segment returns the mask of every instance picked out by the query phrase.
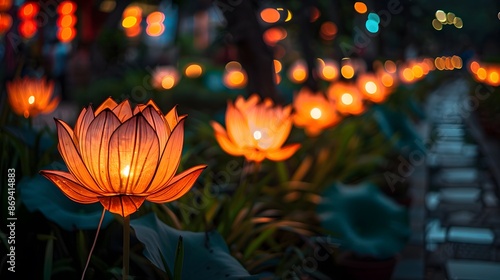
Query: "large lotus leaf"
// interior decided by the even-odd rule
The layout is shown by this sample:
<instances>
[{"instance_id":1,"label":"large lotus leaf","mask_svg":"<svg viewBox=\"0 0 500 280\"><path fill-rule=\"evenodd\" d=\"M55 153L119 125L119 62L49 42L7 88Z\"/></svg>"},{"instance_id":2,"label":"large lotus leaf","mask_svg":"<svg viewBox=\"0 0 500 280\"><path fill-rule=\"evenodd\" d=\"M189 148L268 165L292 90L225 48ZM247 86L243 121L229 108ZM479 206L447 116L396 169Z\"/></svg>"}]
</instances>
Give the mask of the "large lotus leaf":
<instances>
[{"instance_id":1,"label":"large lotus leaf","mask_svg":"<svg viewBox=\"0 0 500 280\"><path fill-rule=\"evenodd\" d=\"M357 185L345 185L337 183L326 189L322 196L323 198L317 209L322 227L330 231L340 239L341 248L355 252L359 255L380 258L388 258L393 256L405 246L409 236L409 229L407 212L405 208L397 204L382 193L377 186L370 183L364 183Z\"/></svg>"},{"instance_id":2,"label":"large lotus leaf","mask_svg":"<svg viewBox=\"0 0 500 280\"><path fill-rule=\"evenodd\" d=\"M29 211L33 212L38 210L49 220L54 222L67 231L79 229L88 230L93 230L97 228L103 209L101 203L87 204L81 204L74 202L64 195L60 189L47 179L39 174L32 177L26 177L19 181L17 188L20 190L20 196L22 201ZM62 164L56 163L42 169L57 170L67 171L66 167ZM112 214L107 212L103 220L102 227L105 227L114 219Z\"/></svg>"},{"instance_id":3,"label":"large lotus leaf","mask_svg":"<svg viewBox=\"0 0 500 280\"><path fill-rule=\"evenodd\" d=\"M37 137L37 135L40 136L38 147L40 152L46 151L54 145L54 139L50 137L50 135L44 131L36 131L33 129L26 126L19 127L15 126L5 126L3 129L13 137L15 138L23 144L31 148L35 148L35 140Z\"/></svg>"},{"instance_id":4,"label":"large lotus leaf","mask_svg":"<svg viewBox=\"0 0 500 280\"><path fill-rule=\"evenodd\" d=\"M416 130L414 126L408 117L408 116L401 112L395 111L390 110L387 106L382 105L373 106L374 113L374 117L380 127L381 131L385 134L387 138L392 139L393 135L398 135L398 139L396 143L396 147L401 150L407 148L411 151L416 150L420 150L423 148L418 144L423 142L422 141L421 137Z\"/></svg>"},{"instance_id":5,"label":"large lotus leaf","mask_svg":"<svg viewBox=\"0 0 500 280\"><path fill-rule=\"evenodd\" d=\"M183 242L184 254L182 272L182 279L187 280L191 279L196 280L200 279L209 280L234 279L259 279L255 276L251 276L242 266L237 260L230 255L227 245L221 235L217 231L205 232L195 232L181 231L170 227L162 222L152 213L131 221L131 225L135 231L136 236L145 246L145 256L155 265L162 270L165 271L162 259L162 255L168 265L170 270L173 271L178 240L181 235L183 238Z\"/></svg>"}]
</instances>

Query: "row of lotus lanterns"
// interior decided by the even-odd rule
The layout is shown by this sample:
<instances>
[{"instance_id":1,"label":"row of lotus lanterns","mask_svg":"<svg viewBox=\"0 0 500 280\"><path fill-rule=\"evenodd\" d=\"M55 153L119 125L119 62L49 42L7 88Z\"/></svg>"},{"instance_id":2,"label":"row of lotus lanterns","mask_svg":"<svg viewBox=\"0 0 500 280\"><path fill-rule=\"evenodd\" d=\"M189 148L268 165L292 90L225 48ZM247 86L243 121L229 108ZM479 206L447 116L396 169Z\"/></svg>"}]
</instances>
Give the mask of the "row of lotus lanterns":
<instances>
[{"instance_id":1,"label":"row of lotus lanterns","mask_svg":"<svg viewBox=\"0 0 500 280\"><path fill-rule=\"evenodd\" d=\"M500 86L500 64L496 63L489 63L481 62L474 60L469 63L469 70L473 78L478 82L487 84L491 86Z\"/></svg>"}]
</instances>

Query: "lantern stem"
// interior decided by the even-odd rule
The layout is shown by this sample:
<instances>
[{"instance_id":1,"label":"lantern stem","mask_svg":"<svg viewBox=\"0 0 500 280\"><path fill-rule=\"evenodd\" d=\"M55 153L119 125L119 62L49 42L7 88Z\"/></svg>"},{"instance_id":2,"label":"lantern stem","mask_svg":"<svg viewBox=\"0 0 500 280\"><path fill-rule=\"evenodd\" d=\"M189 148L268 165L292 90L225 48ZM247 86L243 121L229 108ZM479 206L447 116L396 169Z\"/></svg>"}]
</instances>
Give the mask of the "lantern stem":
<instances>
[{"instance_id":1,"label":"lantern stem","mask_svg":"<svg viewBox=\"0 0 500 280\"><path fill-rule=\"evenodd\" d=\"M122 273L123 277L123 280L128 280L129 268L130 240L130 215L129 215L125 217L124 216L123 233L123 269Z\"/></svg>"},{"instance_id":2,"label":"lantern stem","mask_svg":"<svg viewBox=\"0 0 500 280\"><path fill-rule=\"evenodd\" d=\"M82 274L81 280L83 280L92 255L93 250L94 250L99 232L105 215L105 211L107 211L103 208L102 214L100 220L95 237L90 251L89 254L85 267Z\"/></svg>"}]
</instances>

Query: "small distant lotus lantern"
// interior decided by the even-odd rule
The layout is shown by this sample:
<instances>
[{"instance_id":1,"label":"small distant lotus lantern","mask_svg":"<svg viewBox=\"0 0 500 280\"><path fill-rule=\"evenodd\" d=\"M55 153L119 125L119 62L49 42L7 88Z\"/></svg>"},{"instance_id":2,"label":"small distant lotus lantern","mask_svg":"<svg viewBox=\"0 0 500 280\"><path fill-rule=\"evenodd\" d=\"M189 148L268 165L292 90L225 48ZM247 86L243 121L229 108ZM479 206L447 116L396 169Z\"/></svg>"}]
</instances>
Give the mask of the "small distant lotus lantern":
<instances>
[{"instance_id":1,"label":"small distant lotus lantern","mask_svg":"<svg viewBox=\"0 0 500 280\"><path fill-rule=\"evenodd\" d=\"M363 94L365 98L375 103L379 103L384 101L388 94L387 88L382 84L378 77L371 73L364 73L358 78L357 82L359 90Z\"/></svg>"},{"instance_id":2,"label":"small distant lotus lantern","mask_svg":"<svg viewBox=\"0 0 500 280\"><path fill-rule=\"evenodd\" d=\"M299 148L301 144L291 144L283 146L289 135L292 127L291 106L289 105L285 107L275 105L271 100L267 99L261 102L260 97L255 94L245 100L243 97L239 96L234 103L228 102L225 120L226 129L220 124L213 121L211 124L215 132L215 137L222 149L227 153L234 156L244 156L248 161L252 161L257 163L262 162L265 158L275 161L280 161L290 158Z\"/></svg>"},{"instance_id":3,"label":"small distant lotus lantern","mask_svg":"<svg viewBox=\"0 0 500 280\"><path fill-rule=\"evenodd\" d=\"M361 95L356 85L344 82L334 82L328 89L328 97L334 100L336 105L337 111L343 114L347 114L356 115L363 113L365 109Z\"/></svg>"},{"instance_id":4,"label":"small distant lotus lantern","mask_svg":"<svg viewBox=\"0 0 500 280\"><path fill-rule=\"evenodd\" d=\"M294 110L293 119L295 126L304 128L307 135L313 137L318 135L325 129L335 126L341 119L335 108L335 102L329 99L320 92L316 93L311 92L309 89L303 87L295 97L293 103Z\"/></svg>"},{"instance_id":5,"label":"small distant lotus lantern","mask_svg":"<svg viewBox=\"0 0 500 280\"><path fill-rule=\"evenodd\" d=\"M25 118L34 117L40 114L47 114L52 112L59 105L59 98L53 98L54 86L53 81L47 81L44 79L38 79L27 77L21 79L17 79L7 83L7 91L9 103L12 109L16 114L24 116Z\"/></svg>"}]
</instances>

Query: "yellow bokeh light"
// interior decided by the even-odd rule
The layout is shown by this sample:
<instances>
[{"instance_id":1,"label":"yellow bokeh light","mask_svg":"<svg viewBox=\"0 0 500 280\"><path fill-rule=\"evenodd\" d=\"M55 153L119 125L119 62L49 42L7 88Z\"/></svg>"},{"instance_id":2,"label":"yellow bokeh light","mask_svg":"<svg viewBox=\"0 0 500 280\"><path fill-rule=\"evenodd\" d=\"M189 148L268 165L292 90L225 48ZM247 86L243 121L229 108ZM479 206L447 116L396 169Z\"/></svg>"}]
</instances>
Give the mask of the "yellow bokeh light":
<instances>
[{"instance_id":1,"label":"yellow bokeh light","mask_svg":"<svg viewBox=\"0 0 500 280\"><path fill-rule=\"evenodd\" d=\"M289 10L287 10L287 19L286 17L285 22L287 22L291 20L293 16L292 12Z\"/></svg>"},{"instance_id":2,"label":"yellow bokeh light","mask_svg":"<svg viewBox=\"0 0 500 280\"><path fill-rule=\"evenodd\" d=\"M423 75L423 70L421 66L419 65L414 65L412 68L413 76L416 78L421 78Z\"/></svg>"},{"instance_id":3,"label":"yellow bokeh light","mask_svg":"<svg viewBox=\"0 0 500 280\"><path fill-rule=\"evenodd\" d=\"M337 68L331 65L325 65L322 70L322 77L326 80L328 81L333 80L338 77L338 72Z\"/></svg>"},{"instance_id":4,"label":"yellow bokeh light","mask_svg":"<svg viewBox=\"0 0 500 280\"><path fill-rule=\"evenodd\" d=\"M495 71L494 71L489 74L489 81L493 83L498 83L500 78L499 75L499 73Z\"/></svg>"},{"instance_id":5,"label":"yellow bokeh light","mask_svg":"<svg viewBox=\"0 0 500 280\"><path fill-rule=\"evenodd\" d=\"M133 16L126 16L122 21L122 26L125 28L130 28L134 26L138 23L138 21L137 17Z\"/></svg>"},{"instance_id":6,"label":"yellow bokeh light","mask_svg":"<svg viewBox=\"0 0 500 280\"><path fill-rule=\"evenodd\" d=\"M294 81L299 83L305 81L305 80L307 77L307 73L305 68L299 67L292 71L292 76Z\"/></svg>"},{"instance_id":7,"label":"yellow bokeh light","mask_svg":"<svg viewBox=\"0 0 500 280\"><path fill-rule=\"evenodd\" d=\"M439 20L435 19L432 20L432 25L435 30L442 30L442 24Z\"/></svg>"},{"instance_id":8,"label":"yellow bokeh light","mask_svg":"<svg viewBox=\"0 0 500 280\"><path fill-rule=\"evenodd\" d=\"M479 80L485 80L487 76L487 72L485 68L479 67L476 73L476 74Z\"/></svg>"},{"instance_id":9,"label":"yellow bokeh light","mask_svg":"<svg viewBox=\"0 0 500 280\"><path fill-rule=\"evenodd\" d=\"M407 81L412 81L414 79L414 75L412 69L408 68L405 68L403 71L403 76L406 80Z\"/></svg>"},{"instance_id":10,"label":"yellow bokeh light","mask_svg":"<svg viewBox=\"0 0 500 280\"><path fill-rule=\"evenodd\" d=\"M231 70L227 72L226 71L223 81L226 86L227 87L233 89L243 88L246 84L246 77L244 73L240 70Z\"/></svg>"},{"instance_id":11,"label":"yellow bokeh light","mask_svg":"<svg viewBox=\"0 0 500 280\"><path fill-rule=\"evenodd\" d=\"M187 66L185 70L185 75L190 78L196 78L201 76L203 72L203 70L201 66L197 64L191 64Z\"/></svg>"},{"instance_id":12,"label":"yellow bokeh light","mask_svg":"<svg viewBox=\"0 0 500 280\"><path fill-rule=\"evenodd\" d=\"M441 10L437 10L435 14L436 19L442 23L446 22L446 16L445 12Z\"/></svg>"},{"instance_id":13,"label":"yellow bokeh light","mask_svg":"<svg viewBox=\"0 0 500 280\"><path fill-rule=\"evenodd\" d=\"M318 108L314 107L316 108L311 109L310 114L311 117L316 120L320 119L322 115L322 111Z\"/></svg>"},{"instance_id":14,"label":"yellow bokeh light","mask_svg":"<svg viewBox=\"0 0 500 280\"><path fill-rule=\"evenodd\" d=\"M449 24L453 24L455 18L455 14L451 12L448 12L446 16L446 23Z\"/></svg>"},{"instance_id":15,"label":"yellow bokeh light","mask_svg":"<svg viewBox=\"0 0 500 280\"><path fill-rule=\"evenodd\" d=\"M463 22L461 18L459 17L455 17L453 23L455 27L459 29L463 27Z\"/></svg>"},{"instance_id":16,"label":"yellow bokeh light","mask_svg":"<svg viewBox=\"0 0 500 280\"><path fill-rule=\"evenodd\" d=\"M162 79L161 84L164 89L170 89L174 87L175 83L175 77L171 76L166 76Z\"/></svg>"},{"instance_id":17,"label":"yellow bokeh light","mask_svg":"<svg viewBox=\"0 0 500 280\"><path fill-rule=\"evenodd\" d=\"M353 103L354 99L352 95L353 94L347 93L343 93L341 97L341 102L346 105L349 105Z\"/></svg>"},{"instance_id":18,"label":"yellow bokeh light","mask_svg":"<svg viewBox=\"0 0 500 280\"><path fill-rule=\"evenodd\" d=\"M354 68L350 65L343 65L341 68L341 74L344 78L349 79L353 78L354 74Z\"/></svg>"},{"instance_id":19,"label":"yellow bokeh light","mask_svg":"<svg viewBox=\"0 0 500 280\"><path fill-rule=\"evenodd\" d=\"M355 2L354 7L355 11L361 14L363 14L367 12L367 7L365 3L361 2Z\"/></svg>"}]
</instances>

